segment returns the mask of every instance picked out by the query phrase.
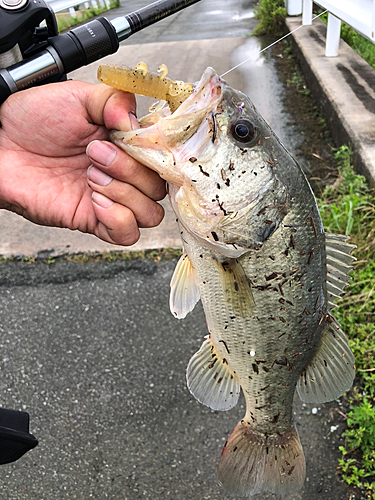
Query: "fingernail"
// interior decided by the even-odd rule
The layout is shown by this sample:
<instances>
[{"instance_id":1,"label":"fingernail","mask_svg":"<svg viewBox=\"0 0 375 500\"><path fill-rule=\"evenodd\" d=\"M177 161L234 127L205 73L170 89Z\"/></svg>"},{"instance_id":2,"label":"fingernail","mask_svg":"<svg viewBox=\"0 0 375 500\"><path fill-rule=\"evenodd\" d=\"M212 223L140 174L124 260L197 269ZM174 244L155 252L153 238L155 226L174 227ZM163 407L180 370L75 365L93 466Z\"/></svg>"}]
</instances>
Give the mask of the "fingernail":
<instances>
[{"instance_id":1,"label":"fingernail","mask_svg":"<svg viewBox=\"0 0 375 500\"><path fill-rule=\"evenodd\" d=\"M115 158L117 153L115 149L111 146L105 143L98 141L94 141L89 144L87 148L86 153L91 160L104 166L109 166L113 162Z\"/></svg>"},{"instance_id":2,"label":"fingernail","mask_svg":"<svg viewBox=\"0 0 375 500\"><path fill-rule=\"evenodd\" d=\"M112 177L103 172L99 169L93 166L90 166L87 172L88 178L93 182L101 186L107 186L113 179Z\"/></svg>"},{"instance_id":3,"label":"fingernail","mask_svg":"<svg viewBox=\"0 0 375 500\"><path fill-rule=\"evenodd\" d=\"M137 129L139 128L139 124L135 114L133 112L129 112L128 114L130 122L132 129L132 130Z\"/></svg>"},{"instance_id":4,"label":"fingernail","mask_svg":"<svg viewBox=\"0 0 375 500\"><path fill-rule=\"evenodd\" d=\"M112 204L113 206L114 202L105 196L99 193L95 192L93 192L92 197L93 202L104 208L109 208Z\"/></svg>"}]
</instances>

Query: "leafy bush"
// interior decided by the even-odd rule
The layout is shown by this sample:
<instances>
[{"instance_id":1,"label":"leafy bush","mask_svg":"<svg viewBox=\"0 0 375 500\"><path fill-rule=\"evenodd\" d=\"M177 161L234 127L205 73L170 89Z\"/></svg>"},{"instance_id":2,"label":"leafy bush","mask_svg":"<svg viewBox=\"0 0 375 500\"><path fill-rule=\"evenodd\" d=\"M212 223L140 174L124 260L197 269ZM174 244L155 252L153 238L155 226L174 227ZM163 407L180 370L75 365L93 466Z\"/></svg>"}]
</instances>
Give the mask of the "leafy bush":
<instances>
[{"instance_id":1,"label":"leafy bush","mask_svg":"<svg viewBox=\"0 0 375 500\"><path fill-rule=\"evenodd\" d=\"M256 11L255 18L260 21L253 34L256 35L280 35L283 31L284 25L284 21L288 12L285 7L284 0L260 0L260 5L256 7Z\"/></svg>"}]
</instances>

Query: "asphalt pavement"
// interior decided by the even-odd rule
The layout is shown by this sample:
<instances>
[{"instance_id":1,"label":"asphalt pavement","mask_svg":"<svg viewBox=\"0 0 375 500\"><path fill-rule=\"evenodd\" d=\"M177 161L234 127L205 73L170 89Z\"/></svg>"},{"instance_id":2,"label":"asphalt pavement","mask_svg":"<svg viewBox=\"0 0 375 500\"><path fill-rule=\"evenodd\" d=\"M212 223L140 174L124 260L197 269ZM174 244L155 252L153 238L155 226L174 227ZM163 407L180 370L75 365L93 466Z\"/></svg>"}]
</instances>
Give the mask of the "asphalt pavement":
<instances>
[{"instance_id":1,"label":"asphalt pavement","mask_svg":"<svg viewBox=\"0 0 375 500\"><path fill-rule=\"evenodd\" d=\"M17 462L0 467L0 500L84 500L88 499L137 500L201 500L229 498L217 483L216 469L222 448L228 436L245 411L242 399L230 412L214 412L196 401L186 388L185 371L190 357L200 346L207 332L204 315L200 305L182 321L175 319L169 311L169 283L177 260L138 260L127 262L101 262L82 264L62 260L54 264L13 262L1 267L0 309L1 313L0 332L1 404L5 407L28 411L32 417L30 430L40 441L39 445ZM303 404L296 400L294 413L307 461L307 479L302 493L292 496L288 500L348 500L347 488L336 475L340 431L343 427L340 401L322 405Z\"/></svg>"}]
</instances>

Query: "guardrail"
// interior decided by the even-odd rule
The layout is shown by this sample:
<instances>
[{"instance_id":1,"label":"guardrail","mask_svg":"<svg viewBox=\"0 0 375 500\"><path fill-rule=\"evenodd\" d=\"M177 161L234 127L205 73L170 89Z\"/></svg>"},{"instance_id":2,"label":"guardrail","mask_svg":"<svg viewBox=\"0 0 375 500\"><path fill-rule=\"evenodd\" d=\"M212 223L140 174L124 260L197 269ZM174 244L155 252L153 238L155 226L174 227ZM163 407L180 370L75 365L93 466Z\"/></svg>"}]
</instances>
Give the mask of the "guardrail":
<instances>
[{"instance_id":1,"label":"guardrail","mask_svg":"<svg viewBox=\"0 0 375 500\"><path fill-rule=\"evenodd\" d=\"M75 7L78 7L82 5L85 9L89 9L90 5L95 8L104 7L110 8L110 0L93 0L82 2L75 0L46 0L51 7L55 13L61 12L65 10L68 10L71 16L76 19L77 17Z\"/></svg>"},{"instance_id":2,"label":"guardrail","mask_svg":"<svg viewBox=\"0 0 375 500\"><path fill-rule=\"evenodd\" d=\"M329 10L328 19L325 56L330 57L337 56L338 52L340 36L341 21L350 26L356 31L375 44L375 0L318 0L313 2L312 0L285 0L287 8L288 15L300 15L302 12L302 25L311 25L312 21L312 15L313 3L317 4L324 10Z\"/></svg>"}]
</instances>

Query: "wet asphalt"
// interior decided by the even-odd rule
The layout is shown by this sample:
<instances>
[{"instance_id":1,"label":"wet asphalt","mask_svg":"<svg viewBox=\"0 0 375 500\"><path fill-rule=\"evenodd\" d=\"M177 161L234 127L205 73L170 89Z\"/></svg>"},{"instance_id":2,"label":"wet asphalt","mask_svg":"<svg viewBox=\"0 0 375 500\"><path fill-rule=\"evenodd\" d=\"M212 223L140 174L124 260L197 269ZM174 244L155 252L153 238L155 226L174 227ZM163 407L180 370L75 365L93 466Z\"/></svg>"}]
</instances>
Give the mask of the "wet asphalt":
<instances>
[{"instance_id":1,"label":"wet asphalt","mask_svg":"<svg viewBox=\"0 0 375 500\"><path fill-rule=\"evenodd\" d=\"M127 45L132 44L176 41L206 39L231 38L246 36L253 31L257 23L254 17L254 8L257 3L256 0L202 0L177 13L158 22L133 35L122 43ZM108 21L141 9L152 2L146 0L134 0L126 1L122 0L120 8L109 11L104 14Z\"/></svg>"},{"instance_id":2,"label":"wet asphalt","mask_svg":"<svg viewBox=\"0 0 375 500\"><path fill-rule=\"evenodd\" d=\"M234 426L244 415L243 400L230 412L214 412L195 401L186 387L185 370L190 357L200 346L207 332L204 315L200 305L184 320L176 320L169 311L169 282L177 260L156 262L148 259L126 262L100 262L83 264L63 261L52 264L15 262L0 267L0 294L1 404L6 407L27 411L31 416L31 431L41 443L18 462L0 467L0 498L6 500L96 499L161 500L167 498L193 500L229 498L217 483L216 470L222 447ZM338 434L343 425L339 401L323 405L303 405L296 401L295 417L307 459L307 479L304 491L289 500L343 500L348 498L347 490L336 475Z\"/></svg>"}]
</instances>

